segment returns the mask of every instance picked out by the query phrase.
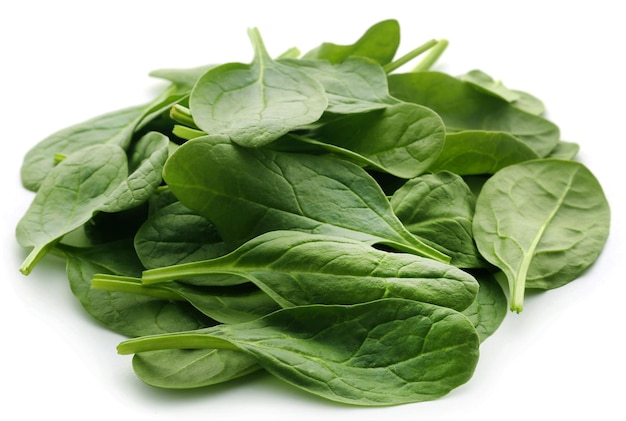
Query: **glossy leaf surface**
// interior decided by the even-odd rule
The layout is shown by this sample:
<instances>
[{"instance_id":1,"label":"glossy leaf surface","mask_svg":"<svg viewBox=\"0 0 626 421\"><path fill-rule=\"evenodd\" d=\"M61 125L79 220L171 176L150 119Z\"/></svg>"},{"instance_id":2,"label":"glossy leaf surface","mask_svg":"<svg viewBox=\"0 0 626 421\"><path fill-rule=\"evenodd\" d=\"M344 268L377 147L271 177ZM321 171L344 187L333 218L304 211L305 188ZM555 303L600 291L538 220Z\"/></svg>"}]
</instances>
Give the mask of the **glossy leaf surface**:
<instances>
[{"instance_id":1,"label":"glossy leaf surface","mask_svg":"<svg viewBox=\"0 0 626 421\"><path fill-rule=\"evenodd\" d=\"M359 166L333 157L283 153L261 148L241 148L220 137L205 137L188 141L171 156L164 168L164 179L181 202L215 224L223 239L234 247L265 232L279 230L294 230L347 237L371 244L381 243L403 250L444 261L449 260L446 256L426 245L410 233L396 217L386 197L376 182Z\"/></svg>"},{"instance_id":2,"label":"glossy leaf surface","mask_svg":"<svg viewBox=\"0 0 626 421\"><path fill-rule=\"evenodd\" d=\"M444 122L449 133L467 130L480 130L500 132L506 132L525 142L541 157L547 156L559 141L560 133L556 125L545 118L525 112L498 98L481 92L469 85L451 76L437 72L420 72L416 73L395 74L389 76L389 83L390 93L398 99L423 105L432 109L440 115Z\"/></svg>"},{"instance_id":3,"label":"glossy leaf surface","mask_svg":"<svg viewBox=\"0 0 626 421\"><path fill-rule=\"evenodd\" d=\"M474 300L478 287L476 280L456 267L406 253L392 253L381 251L360 242L341 238L293 231L273 231L255 238L228 255L210 260L148 270L143 273L142 282L148 284L176 280L184 283L186 278L196 278L200 275L223 274L237 275L254 283L283 307L311 304L351 304L391 297L405 298L463 310ZM187 281L192 284L205 284L200 276L200 281ZM207 281L211 285L210 276Z\"/></svg>"},{"instance_id":4,"label":"glossy leaf surface","mask_svg":"<svg viewBox=\"0 0 626 421\"><path fill-rule=\"evenodd\" d=\"M505 273L509 284L512 310L522 311L525 288L551 289L559 287L575 279L592 264L600 253L608 236L610 221L610 212L608 203L601 187L594 175L582 164L572 161L545 159L526 162L505 168L496 174L485 183L477 200L473 229L477 245L482 255Z\"/></svg>"},{"instance_id":5,"label":"glossy leaf surface","mask_svg":"<svg viewBox=\"0 0 626 421\"><path fill-rule=\"evenodd\" d=\"M250 30L249 34L255 49L254 59L251 64L229 63L212 68L200 78L191 93L189 103L195 124L205 132L214 135L224 135L241 146L257 147L270 143L296 127L312 123L319 119L326 108L328 103L324 89L318 82L294 67L281 64L269 56L257 30Z\"/></svg>"},{"instance_id":6,"label":"glossy leaf surface","mask_svg":"<svg viewBox=\"0 0 626 421\"><path fill-rule=\"evenodd\" d=\"M253 322L231 325L221 325L208 329L178 334L147 337L126 341L118 345L118 352L125 354L172 348L212 348L239 349L255 357L260 365L275 376L307 391L331 400L355 405L380 406L432 400L444 395L469 380L475 368L478 357L478 337L474 328L467 318L454 310L408 300L386 299L352 306L303 306L278 311Z\"/></svg>"}]
</instances>

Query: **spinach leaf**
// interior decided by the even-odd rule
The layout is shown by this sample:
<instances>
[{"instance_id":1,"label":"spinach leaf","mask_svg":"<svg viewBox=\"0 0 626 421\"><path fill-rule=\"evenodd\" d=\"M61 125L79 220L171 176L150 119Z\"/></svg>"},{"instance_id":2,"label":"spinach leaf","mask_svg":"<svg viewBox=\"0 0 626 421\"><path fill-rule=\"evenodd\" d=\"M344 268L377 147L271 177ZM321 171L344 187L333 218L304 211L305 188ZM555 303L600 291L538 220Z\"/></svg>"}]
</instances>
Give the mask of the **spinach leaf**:
<instances>
[{"instance_id":1,"label":"spinach leaf","mask_svg":"<svg viewBox=\"0 0 626 421\"><path fill-rule=\"evenodd\" d=\"M480 91L494 96L507 102L519 109L535 115L542 115L545 111L545 107L541 100L525 92L510 89L504 86L501 81L497 81L483 71L477 70L473 70L460 76L459 79L471 85Z\"/></svg>"},{"instance_id":2,"label":"spinach leaf","mask_svg":"<svg viewBox=\"0 0 626 421\"><path fill-rule=\"evenodd\" d=\"M449 171L461 175L493 174L505 167L516 163L539 158L536 152L531 149L528 145L510 134L505 132L500 132L472 130L446 134L444 147L433 164L429 168L430 172Z\"/></svg>"},{"instance_id":3,"label":"spinach leaf","mask_svg":"<svg viewBox=\"0 0 626 421\"><path fill-rule=\"evenodd\" d=\"M205 65L197 67L184 69L167 68L152 70L149 75L151 76L167 80L177 87L178 91L188 93L193 89L199 78L212 68L217 67L217 65Z\"/></svg>"},{"instance_id":4,"label":"spinach leaf","mask_svg":"<svg viewBox=\"0 0 626 421\"><path fill-rule=\"evenodd\" d=\"M16 230L17 239L23 247L33 247L20 269L26 275L49 250L49 249L67 234L79 228L90 220L94 214L100 211L111 212L119 212L143 204L161 182L161 169L167 157L168 138L158 133L150 133L140 140L135 154L129 162L135 170L128 176L129 163L125 152L121 147L110 143L96 145L80 150L64 159L54 168L43 182L26 213L18 223Z\"/></svg>"},{"instance_id":5,"label":"spinach leaf","mask_svg":"<svg viewBox=\"0 0 626 421\"><path fill-rule=\"evenodd\" d=\"M316 145L367 166L403 178L412 178L423 173L435 160L444 146L445 138L445 128L439 116L429 109L416 104L398 103L381 110L368 113L353 114L332 120L314 129L302 136L294 137L298 140Z\"/></svg>"},{"instance_id":6,"label":"spinach leaf","mask_svg":"<svg viewBox=\"0 0 626 421\"><path fill-rule=\"evenodd\" d=\"M549 155L550 158L555 158L559 159L572 160L576 157L580 149L579 144L572 142L560 141L555 148Z\"/></svg>"},{"instance_id":7,"label":"spinach leaf","mask_svg":"<svg viewBox=\"0 0 626 421\"><path fill-rule=\"evenodd\" d=\"M545 157L553 150L559 140L560 135L559 128L552 122L542 117L522 111L508 103L488 94L480 92L469 85L456 78L440 72L420 72L416 73L393 74L389 76L389 87L391 95L403 101L412 102L431 108L441 116L449 133L467 130L480 130L502 132L507 132L528 144L540 157Z\"/></svg>"},{"instance_id":8,"label":"spinach leaf","mask_svg":"<svg viewBox=\"0 0 626 421\"><path fill-rule=\"evenodd\" d=\"M421 238L430 245L451 257L451 264L463 268L483 267L485 263L475 246L472 233L472 222L475 204L475 197L469 188L460 176L449 172L443 172L434 174L426 174L410 180L393 194L390 201L395 213L411 233Z\"/></svg>"},{"instance_id":9,"label":"spinach leaf","mask_svg":"<svg viewBox=\"0 0 626 421\"><path fill-rule=\"evenodd\" d=\"M167 266L191 261L204 260L216 257L225 254L229 251L212 223L188 208L174 198L172 202L153 210L137 232L134 240L135 248L140 259L146 268L153 268Z\"/></svg>"},{"instance_id":10,"label":"spinach leaf","mask_svg":"<svg viewBox=\"0 0 626 421\"><path fill-rule=\"evenodd\" d=\"M132 362L135 373L145 383L155 387L171 389L182 389L199 388L222 383L242 377L261 369L255 357L244 352L234 350L212 349L173 349L139 353L134 356Z\"/></svg>"},{"instance_id":11,"label":"spinach leaf","mask_svg":"<svg viewBox=\"0 0 626 421\"><path fill-rule=\"evenodd\" d=\"M183 204L214 223L223 239L233 248L265 232L277 230L293 230L347 237L371 244L379 243L446 262L448 257L428 246L411 234L396 217L386 197L376 182L359 166L333 157L283 153L263 148L241 148L224 138L208 136L191 140L180 147L168 160L164 169L164 179L174 193Z\"/></svg>"},{"instance_id":12,"label":"spinach leaf","mask_svg":"<svg viewBox=\"0 0 626 421\"><path fill-rule=\"evenodd\" d=\"M594 262L600 253L608 236L610 221L610 210L607 200L597 179L585 166L578 162L554 159L540 159L513 165L499 171L486 182L477 200L473 229L478 248L485 259L502 270L507 277L510 291L511 309L518 312L522 311L525 288L551 289L559 287L574 280Z\"/></svg>"},{"instance_id":13,"label":"spinach leaf","mask_svg":"<svg viewBox=\"0 0 626 421\"><path fill-rule=\"evenodd\" d=\"M127 276L139 276L143 268L133 251L132 242L127 239L113 242L81 248L60 244L56 247L67 259L67 275L72 291L88 314L112 331L131 337L201 328L215 323L192 308L188 303L181 301L177 302L132 294L91 289L91 280L95 275L104 273Z\"/></svg>"},{"instance_id":14,"label":"spinach leaf","mask_svg":"<svg viewBox=\"0 0 626 421\"><path fill-rule=\"evenodd\" d=\"M351 57L367 57L383 65L390 63L393 59L399 46L400 40L400 28L397 20L389 19L377 23L371 26L355 43L348 45L342 45L326 42L303 55L303 59L322 59L330 61L332 63L339 63Z\"/></svg>"},{"instance_id":15,"label":"spinach leaf","mask_svg":"<svg viewBox=\"0 0 626 421\"><path fill-rule=\"evenodd\" d=\"M227 135L233 142L244 146L257 147L270 143L296 127L312 123L319 119L328 104L324 89L317 81L298 69L273 60L267 52L257 29L250 29L249 35L254 47L254 58L251 64L229 63L212 68L199 79L190 95L189 104L195 124L206 133Z\"/></svg>"},{"instance_id":16,"label":"spinach leaf","mask_svg":"<svg viewBox=\"0 0 626 421\"><path fill-rule=\"evenodd\" d=\"M391 253L379 250L357 241L336 237L292 231L272 231L251 240L228 255L215 259L147 270L142 274L142 283L147 284L177 280L194 285L214 285L210 277L198 277L198 275L227 274L239 276L255 284L283 307L288 307L309 304L351 304L389 297L407 298L462 310L474 300L478 286L474 278L453 266L407 253Z\"/></svg>"},{"instance_id":17,"label":"spinach leaf","mask_svg":"<svg viewBox=\"0 0 626 421\"><path fill-rule=\"evenodd\" d=\"M326 112L341 114L361 113L383 108L399 102L390 96L388 91L387 76L382 67L373 61L360 57L351 57L335 65L325 60L284 59L279 62L297 68L319 82L324 87L328 101Z\"/></svg>"},{"instance_id":18,"label":"spinach leaf","mask_svg":"<svg viewBox=\"0 0 626 421\"><path fill-rule=\"evenodd\" d=\"M221 325L197 331L132 339L118 345L118 353L128 354L172 348L227 349L240 350L255 357L260 365L273 375L304 390L331 400L357 405L372 406L390 405L431 400L444 395L469 380L475 368L478 357L478 336L473 326L465 316L451 309L408 300L386 299L350 306L303 306L280 310L255 321L231 325Z\"/></svg>"},{"instance_id":19,"label":"spinach leaf","mask_svg":"<svg viewBox=\"0 0 626 421\"><path fill-rule=\"evenodd\" d=\"M479 291L474 302L466 309L462 313L468 317L475 327L480 339L481 344L497 330L506 316L508 303L506 296L502 288L493 275L486 270L470 271L480 284Z\"/></svg>"},{"instance_id":20,"label":"spinach leaf","mask_svg":"<svg viewBox=\"0 0 626 421\"><path fill-rule=\"evenodd\" d=\"M86 148L103 143L111 143L124 147L128 145L138 120L144 114L144 107L136 106L108 113L61 130L52 134L37 144L25 155L21 170L21 178L23 186L32 191L37 191L56 165L54 158L55 154L59 154L67 156Z\"/></svg>"},{"instance_id":21,"label":"spinach leaf","mask_svg":"<svg viewBox=\"0 0 626 421\"><path fill-rule=\"evenodd\" d=\"M141 279L127 276L120 276L98 273L91 280L91 287L98 290L120 292L174 301L186 301L205 315L220 323L237 323L252 320L276 310L281 307L264 292L255 287L244 279L233 276L230 278L238 278L239 282L224 283L217 281L213 276L208 287L185 284L176 281L159 283L158 285L148 285L142 284Z\"/></svg>"}]
</instances>

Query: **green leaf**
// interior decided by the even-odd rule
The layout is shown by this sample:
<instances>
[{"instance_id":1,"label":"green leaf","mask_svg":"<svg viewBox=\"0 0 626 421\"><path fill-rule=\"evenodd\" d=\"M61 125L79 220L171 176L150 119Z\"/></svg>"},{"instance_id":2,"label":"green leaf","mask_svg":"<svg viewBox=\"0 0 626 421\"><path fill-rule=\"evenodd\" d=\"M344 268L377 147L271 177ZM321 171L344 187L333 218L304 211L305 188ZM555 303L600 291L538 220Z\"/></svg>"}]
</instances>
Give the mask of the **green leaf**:
<instances>
[{"instance_id":1,"label":"green leaf","mask_svg":"<svg viewBox=\"0 0 626 421\"><path fill-rule=\"evenodd\" d=\"M222 237L230 246L235 247L265 232L277 230L294 230L346 237L372 244L379 243L443 261L449 260L446 256L426 245L410 233L396 217L386 197L376 182L360 166L332 157L282 153L263 148L241 148L222 138L209 136L188 141L173 154L165 165L164 179L181 202L215 224Z\"/></svg>"},{"instance_id":2,"label":"green leaf","mask_svg":"<svg viewBox=\"0 0 626 421\"><path fill-rule=\"evenodd\" d=\"M580 149L580 145L576 143L572 142L560 141L554 149L550 152L549 157L552 158L568 160L573 160L577 155Z\"/></svg>"},{"instance_id":3,"label":"green leaf","mask_svg":"<svg viewBox=\"0 0 626 421\"><path fill-rule=\"evenodd\" d=\"M339 63L351 57L365 57L373 60L382 65L390 63L393 59L399 46L400 40L400 30L399 23L395 20L392 19L379 22L370 27L354 44L346 45L342 45L326 42L306 53L303 57L305 59L322 59L330 61L332 63Z\"/></svg>"},{"instance_id":4,"label":"green leaf","mask_svg":"<svg viewBox=\"0 0 626 421\"><path fill-rule=\"evenodd\" d=\"M328 101L327 112L341 114L360 113L385 108L399 102L390 96L388 91L387 76L382 67L378 64L368 59L357 57L351 57L340 63L333 64L325 60L308 60L298 59L280 60L280 64L285 64L299 69L319 82L324 87Z\"/></svg>"},{"instance_id":5,"label":"green leaf","mask_svg":"<svg viewBox=\"0 0 626 421\"><path fill-rule=\"evenodd\" d=\"M472 233L472 224L475 202L475 197L469 188L460 176L449 172L442 172L434 174L426 174L408 181L394 193L390 200L395 213L411 233L423 239L430 245L451 257L451 264L462 268L483 267L485 263L476 249Z\"/></svg>"},{"instance_id":6,"label":"green leaf","mask_svg":"<svg viewBox=\"0 0 626 421\"><path fill-rule=\"evenodd\" d=\"M469 84L479 91L492 95L509 103L519 109L539 116L545 112L545 106L539 99L525 92L510 89L503 85L501 81L497 81L487 74L480 70L473 70L463 75L459 76L459 79Z\"/></svg>"},{"instance_id":7,"label":"green leaf","mask_svg":"<svg viewBox=\"0 0 626 421\"><path fill-rule=\"evenodd\" d=\"M72 247L61 244L57 247L67 258L67 275L72 291L88 314L112 331L131 337L187 330L210 326L213 322L191 307L188 303L181 301L176 302L165 299L159 299L120 292L101 291L91 288L91 281L95 274L110 274L128 276L139 276L143 269L133 250L132 242L127 239L83 248Z\"/></svg>"},{"instance_id":8,"label":"green leaf","mask_svg":"<svg viewBox=\"0 0 626 421\"><path fill-rule=\"evenodd\" d=\"M553 159L542 159L517 164L501 170L486 182L477 200L473 229L478 249L485 258L504 272L508 280L511 299L511 309L518 312L522 311L525 288L552 289L571 282L586 270L598 257L608 236L610 221L609 205L601 187L594 175L583 165L577 162Z\"/></svg>"},{"instance_id":9,"label":"green leaf","mask_svg":"<svg viewBox=\"0 0 626 421\"><path fill-rule=\"evenodd\" d=\"M421 174L432 165L444 146L445 138L445 128L439 116L429 109L415 104L399 103L381 110L368 113L349 115L332 120L296 139L316 145L335 153L343 155L356 162L402 178L412 178Z\"/></svg>"},{"instance_id":10,"label":"green leaf","mask_svg":"<svg viewBox=\"0 0 626 421\"><path fill-rule=\"evenodd\" d=\"M540 157L546 157L559 141L560 133L556 125L545 118L525 112L498 98L481 92L469 85L454 77L438 72L419 72L415 73L395 74L389 76L389 87L391 95L403 101L416 103L431 108L441 116L449 133L470 130L479 130L509 133L530 146Z\"/></svg>"},{"instance_id":11,"label":"green leaf","mask_svg":"<svg viewBox=\"0 0 626 421\"><path fill-rule=\"evenodd\" d=\"M243 146L256 147L270 143L298 126L309 124L318 120L326 108L328 103L323 87L315 80L296 68L281 64L270 57L257 30L252 29L248 32L255 50L254 58L251 64L229 63L211 69L200 78L191 93L189 103L194 121L199 128L211 135L226 135L234 142Z\"/></svg>"},{"instance_id":12,"label":"green leaf","mask_svg":"<svg viewBox=\"0 0 626 421\"><path fill-rule=\"evenodd\" d=\"M474 130L469 130L446 134L445 144L441 152L429 168L431 172L448 171L461 175L493 174L506 166L525 161L539 158L538 154L525 143L508 133Z\"/></svg>"},{"instance_id":13,"label":"green leaf","mask_svg":"<svg viewBox=\"0 0 626 421\"><path fill-rule=\"evenodd\" d=\"M478 335L468 319L456 311L428 304L398 299L386 299L352 306L303 306L278 311L255 321L232 325L222 325L193 332L140 338L123 342L118 347L118 352L125 354L172 348L219 348L240 350L254 356L262 367L275 376L304 390L330 400L354 405L373 406L393 405L437 399L468 381L474 372L478 357Z\"/></svg>"},{"instance_id":14,"label":"green leaf","mask_svg":"<svg viewBox=\"0 0 626 421\"><path fill-rule=\"evenodd\" d=\"M132 208L144 203L161 182L161 169L167 157L167 138L161 134L149 134L139 141L137 150L138 154L131 159L131 164L137 167L129 177L127 155L120 146L109 143L95 145L78 151L61 161L50 173L41 185L33 201L25 214L17 224L16 235L19 243L24 247L33 247L20 269L26 275L49 250L52 246L66 235L87 223L99 211L118 212Z\"/></svg>"},{"instance_id":15,"label":"green leaf","mask_svg":"<svg viewBox=\"0 0 626 421\"><path fill-rule=\"evenodd\" d=\"M198 67L182 69L169 68L157 69L150 72L150 76L151 76L167 80L173 83L181 93L189 93L195 85L201 76L205 74L209 70L217 66L215 65L204 65Z\"/></svg>"},{"instance_id":16,"label":"green leaf","mask_svg":"<svg viewBox=\"0 0 626 421\"><path fill-rule=\"evenodd\" d=\"M230 381L247 375L261 369L254 356L240 351L232 350L200 349L173 349L147 352L136 354L132 359L133 368L137 376L146 384L156 387L170 389L187 389L204 387Z\"/></svg>"},{"instance_id":17,"label":"green leaf","mask_svg":"<svg viewBox=\"0 0 626 421\"><path fill-rule=\"evenodd\" d=\"M461 311L471 304L477 292L478 285L471 276L453 266L407 253L392 253L379 250L357 241L336 237L292 231L272 231L251 240L230 254L215 259L147 270L143 273L142 282L148 284L177 280L195 285L213 285L208 275L236 275L254 283L283 307L311 304L351 304L391 297L403 298L432 303Z\"/></svg>"},{"instance_id":18,"label":"green leaf","mask_svg":"<svg viewBox=\"0 0 626 421\"><path fill-rule=\"evenodd\" d=\"M485 270L471 272L480 285L476 300L466 309L463 312L474 325L482 343L498 329L506 316L508 304L506 296L502 288L493 275Z\"/></svg>"},{"instance_id":19,"label":"green leaf","mask_svg":"<svg viewBox=\"0 0 626 421\"><path fill-rule=\"evenodd\" d=\"M175 198L172 202L153 210L137 232L134 240L135 248L140 259L146 268L153 268L173 265L193 261L210 259L227 253L228 249L222 240L214 225L205 218L185 206Z\"/></svg>"},{"instance_id":20,"label":"green leaf","mask_svg":"<svg viewBox=\"0 0 626 421\"><path fill-rule=\"evenodd\" d=\"M54 158L55 154L61 154L67 156L71 155L81 150L98 144L109 143L125 147L129 144L133 132L138 121L144 112L144 107L136 106L108 113L91 119L56 132L44 139L36 145L25 155L21 170L21 178L23 186L32 191L37 191L56 165Z\"/></svg>"},{"instance_id":21,"label":"green leaf","mask_svg":"<svg viewBox=\"0 0 626 421\"><path fill-rule=\"evenodd\" d=\"M119 292L174 301L186 301L209 318L221 323L236 323L253 320L278 309L279 305L264 292L243 278L234 275L230 277L240 279L239 283L222 283L219 276L211 276L210 280L203 282L211 286L200 286L185 284L175 281L159 283L158 285L143 285L140 278L124 276L109 275L105 273L97 273L91 280L91 287L96 290Z\"/></svg>"}]
</instances>

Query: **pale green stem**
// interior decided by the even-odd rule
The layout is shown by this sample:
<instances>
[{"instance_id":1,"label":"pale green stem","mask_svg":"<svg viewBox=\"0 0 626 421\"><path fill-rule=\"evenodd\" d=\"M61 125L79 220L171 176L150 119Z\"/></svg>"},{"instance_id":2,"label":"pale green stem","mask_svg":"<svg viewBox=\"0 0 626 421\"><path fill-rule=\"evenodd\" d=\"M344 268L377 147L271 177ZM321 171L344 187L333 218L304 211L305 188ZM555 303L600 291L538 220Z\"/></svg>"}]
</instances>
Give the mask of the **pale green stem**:
<instances>
[{"instance_id":1,"label":"pale green stem","mask_svg":"<svg viewBox=\"0 0 626 421\"><path fill-rule=\"evenodd\" d=\"M176 333L141 337L128 340L119 344L117 348L118 353L124 355L132 354L142 352L169 349L218 349L239 350L239 348L229 342L202 332L194 332Z\"/></svg>"},{"instance_id":2,"label":"pale green stem","mask_svg":"<svg viewBox=\"0 0 626 421\"><path fill-rule=\"evenodd\" d=\"M412 71L413 72L429 71L432 67L443 53L449 44L447 40L439 40L435 46L431 48L427 55L423 59Z\"/></svg>"},{"instance_id":3,"label":"pale green stem","mask_svg":"<svg viewBox=\"0 0 626 421\"><path fill-rule=\"evenodd\" d=\"M383 67L384 71L388 74L409 62L425 52L438 45L438 41L433 39L414 49L393 62L388 64Z\"/></svg>"}]
</instances>

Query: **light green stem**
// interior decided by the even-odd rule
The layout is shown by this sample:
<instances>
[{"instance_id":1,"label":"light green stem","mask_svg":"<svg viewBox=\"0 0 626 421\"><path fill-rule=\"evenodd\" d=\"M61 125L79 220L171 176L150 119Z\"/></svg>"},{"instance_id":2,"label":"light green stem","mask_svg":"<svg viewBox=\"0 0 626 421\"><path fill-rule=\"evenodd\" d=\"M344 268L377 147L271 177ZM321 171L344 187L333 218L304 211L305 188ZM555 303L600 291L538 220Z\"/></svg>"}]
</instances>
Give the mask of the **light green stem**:
<instances>
[{"instance_id":1,"label":"light green stem","mask_svg":"<svg viewBox=\"0 0 626 421\"><path fill-rule=\"evenodd\" d=\"M136 278L112 275L104 274L96 274L91 281L91 285L93 289L120 292L128 293L162 299L178 301L185 301L179 295L165 289L157 287L149 287L142 284L140 278Z\"/></svg>"},{"instance_id":2,"label":"light green stem","mask_svg":"<svg viewBox=\"0 0 626 421\"><path fill-rule=\"evenodd\" d=\"M432 67L443 53L449 44L447 40L439 40L435 46L431 48L427 55L423 59L411 72L429 71Z\"/></svg>"},{"instance_id":3,"label":"light green stem","mask_svg":"<svg viewBox=\"0 0 626 421\"><path fill-rule=\"evenodd\" d=\"M433 39L414 49L408 53L393 62L388 64L383 67L384 71L388 74L394 71L400 67L406 64L415 58L434 47L438 45L438 41Z\"/></svg>"},{"instance_id":4,"label":"light green stem","mask_svg":"<svg viewBox=\"0 0 626 421\"><path fill-rule=\"evenodd\" d=\"M203 330L195 332L176 333L135 338L120 343L117 348L118 353L124 355L132 354L142 352L169 349L218 349L239 350L239 348L229 342L202 332Z\"/></svg>"}]
</instances>

